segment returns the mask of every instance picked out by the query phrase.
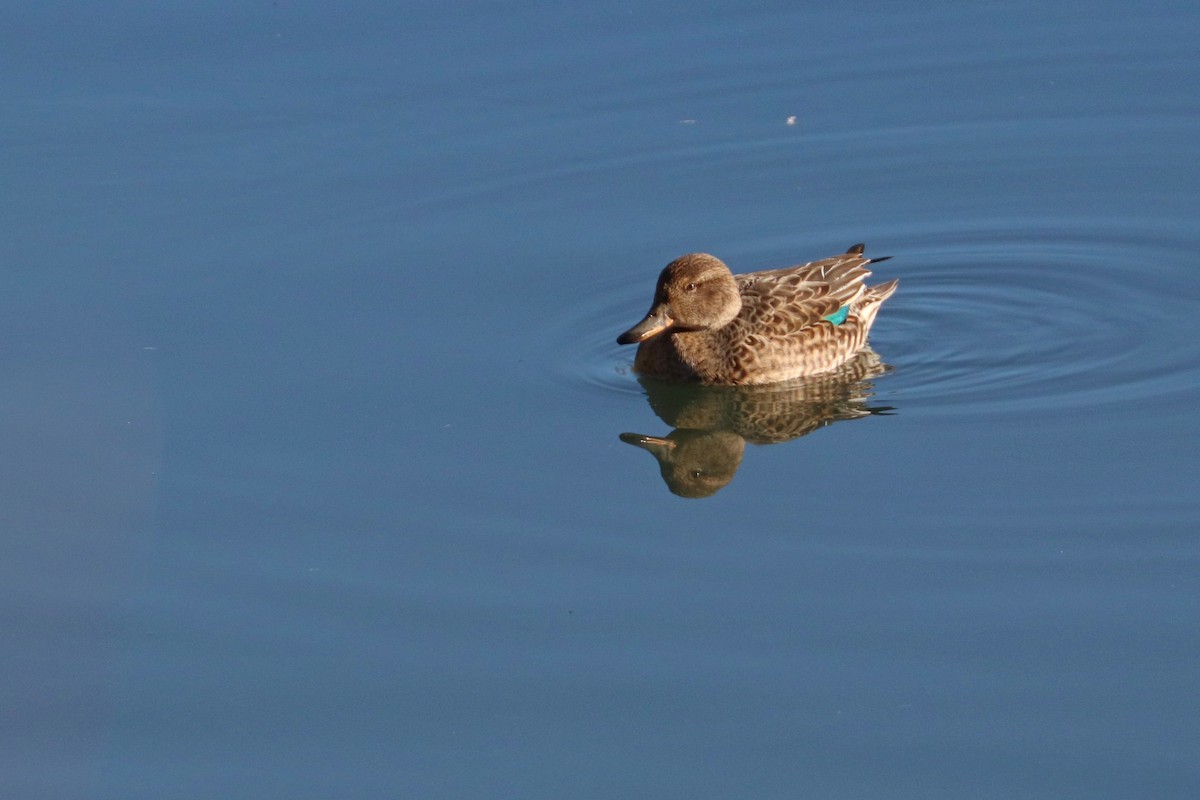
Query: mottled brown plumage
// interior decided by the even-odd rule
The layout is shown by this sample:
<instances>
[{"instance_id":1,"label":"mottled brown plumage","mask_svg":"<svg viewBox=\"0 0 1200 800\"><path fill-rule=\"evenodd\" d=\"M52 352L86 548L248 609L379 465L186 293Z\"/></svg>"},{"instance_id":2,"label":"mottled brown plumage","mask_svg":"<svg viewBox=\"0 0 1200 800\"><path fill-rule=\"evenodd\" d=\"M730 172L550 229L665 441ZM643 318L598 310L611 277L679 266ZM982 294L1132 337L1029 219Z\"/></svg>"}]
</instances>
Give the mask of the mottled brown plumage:
<instances>
[{"instance_id":1,"label":"mottled brown plumage","mask_svg":"<svg viewBox=\"0 0 1200 800\"><path fill-rule=\"evenodd\" d=\"M770 383L824 373L839 368L863 348L880 305L897 289L897 280L869 287L863 282L871 273L866 266L885 259L865 258L863 245L854 245L847 253L798 266L734 276L721 260L702 252L686 255L670 263L660 274L651 309L643 321L617 338L620 344L639 343L633 370L647 375L712 384L737 385ZM845 320L838 321L841 309L846 308Z\"/></svg>"}]
</instances>

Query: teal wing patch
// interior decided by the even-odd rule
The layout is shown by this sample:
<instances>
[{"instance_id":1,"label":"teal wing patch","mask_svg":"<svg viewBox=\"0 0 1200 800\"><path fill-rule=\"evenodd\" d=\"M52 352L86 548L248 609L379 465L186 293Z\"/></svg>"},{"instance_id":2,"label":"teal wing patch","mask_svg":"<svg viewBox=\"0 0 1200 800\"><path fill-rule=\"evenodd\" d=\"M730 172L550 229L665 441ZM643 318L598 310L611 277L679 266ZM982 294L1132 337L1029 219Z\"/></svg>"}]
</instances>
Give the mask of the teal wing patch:
<instances>
[{"instance_id":1,"label":"teal wing patch","mask_svg":"<svg viewBox=\"0 0 1200 800\"><path fill-rule=\"evenodd\" d=\"M835 326L843 324L848 316L849 310L849 306L847 305L842 307L832 314L822 317L822 319L830 322Z\"/></svg>"}]
</instances>

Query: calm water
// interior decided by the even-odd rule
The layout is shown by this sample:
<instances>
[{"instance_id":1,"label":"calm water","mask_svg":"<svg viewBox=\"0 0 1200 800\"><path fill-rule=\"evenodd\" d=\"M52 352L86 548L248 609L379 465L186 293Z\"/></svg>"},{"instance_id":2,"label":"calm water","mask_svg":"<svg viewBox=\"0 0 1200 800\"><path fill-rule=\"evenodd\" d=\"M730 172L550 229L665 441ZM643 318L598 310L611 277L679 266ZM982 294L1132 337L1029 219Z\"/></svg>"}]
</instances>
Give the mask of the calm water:
<instances>
[{"instance_id":1,"label":"calm water","mask_svg":"<svg viewBox=\"0 0 1200 800\"><path fill-rule=\"evenodd\" d=\"M844 5L797 12L788 4L315 4L52 3L11 10L2 29L0 380L0 795L27 798L794 798L1192 798L1200 793L1200 496L1197 491L1200 261L1200 10L1185 2L1080 8ZM879 256L876 280L901 279L874 330L876 360L846 379L752 395L640 384L615 336L644 314L659 268L684 251L709 250L741 272L826 257L862 240Z\"/></svg>"}]
</instances>

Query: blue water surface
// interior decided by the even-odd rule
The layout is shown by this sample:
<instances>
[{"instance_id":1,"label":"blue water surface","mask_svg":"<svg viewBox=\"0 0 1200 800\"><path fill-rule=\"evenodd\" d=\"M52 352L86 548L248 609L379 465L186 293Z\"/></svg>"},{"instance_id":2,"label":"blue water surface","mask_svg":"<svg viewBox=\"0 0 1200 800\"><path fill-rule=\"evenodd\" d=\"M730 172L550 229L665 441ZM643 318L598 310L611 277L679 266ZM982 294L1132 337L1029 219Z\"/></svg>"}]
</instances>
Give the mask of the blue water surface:
<instances>
[{"instance_id":1,"label":"blue water surface","mask_svg":"<svg viewBox=\"0 0 1200 800\"><path fill-rule=\"evenodd\" d=\"M0 230L0 796L30 798L909 798L1191 798L1200 793L1200 494L1196 493L1200 245L1200 10L1186 3L1063 5L668 3L86 3L54 1L11 8L0 31L2 221ZM882 368L829 398L657 393L631 373L633 353L614 338L645 314L660 267L685 251L712 251L743 272L839 254L858 241L882 256L874 281L900 279L871 336ZM705 442L706 497L692 497L624 434Z\"/></svg>"}]
</instances>

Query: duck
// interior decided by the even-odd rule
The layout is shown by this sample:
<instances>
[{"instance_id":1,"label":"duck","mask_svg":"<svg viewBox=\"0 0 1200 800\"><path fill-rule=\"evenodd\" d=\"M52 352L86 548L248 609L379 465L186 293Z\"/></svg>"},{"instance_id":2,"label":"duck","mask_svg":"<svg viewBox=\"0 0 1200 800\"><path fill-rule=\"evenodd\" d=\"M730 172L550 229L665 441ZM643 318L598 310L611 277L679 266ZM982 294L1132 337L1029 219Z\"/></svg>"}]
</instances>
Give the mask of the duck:
<instances>
[{"instance_id":1,"label":"duck","mask_svg":"<svg viewBox=\"0 0 1200 800\"><path fill-rule=\"evenodd\" d=\"M721 259L706 253L688 253L669 263L659 275L651 307L643 319L616 339L619 345L638 344L633 370L643 376L713 385L759 385L809 377L837 370L863 350L881 305L898 289L898 279L867 287L865 280L873 274L867 267L891 257L866 257L864 244L855 244L842 254L791 267L735 275Z\"/></svg>"}]
</instances>

